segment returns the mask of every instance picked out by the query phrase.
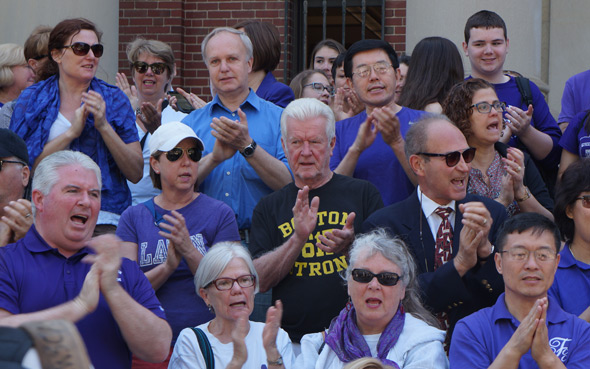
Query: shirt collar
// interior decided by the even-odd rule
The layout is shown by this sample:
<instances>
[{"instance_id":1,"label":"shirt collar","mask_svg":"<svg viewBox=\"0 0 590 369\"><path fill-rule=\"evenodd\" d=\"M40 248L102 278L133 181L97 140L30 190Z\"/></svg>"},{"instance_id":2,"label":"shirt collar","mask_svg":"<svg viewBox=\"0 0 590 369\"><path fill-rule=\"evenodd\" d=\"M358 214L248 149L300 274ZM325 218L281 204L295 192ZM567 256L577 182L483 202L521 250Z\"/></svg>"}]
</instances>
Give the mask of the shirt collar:
<instances>
[{"instance_id":1,"label":"shirt collar","mask_svg":"<svg viewBox=\"0 0 590 369\"><path fill-rule=\"evenodd\" d=\"M570 249L570 243L568 242L560 253L561 256L559 264L559 268L568 268L576 266L583 270L590 270L590 265L584 263L575 259Z\"/></svg>"},{"instance_id":2,"label":"shirt collar","mask_svg":"<svg viewBox=\"0 0 590 369\"><path fill-rule=\"evenodd\" d=\"M24 241L24 246L28 251L32 253L36 253L53 252L54 254L62 256L57 249L50 246L38 232L34 224L33 224L30 229L25 236ZM72 255L70 258L77 257L81 257L93 252L86 246L79 250L76 254Z\"/></svg>"},{"instance_id":3,"label":"shirt collar","mask_svg":"<svg viewBox=\"0 0 590 369\"><path fill-rule=\"evenodd\" d=\"M513 321L518 325L516 318L511 314L507 308L505 301L505 293L502 293L498 298L496 303L493 308L492 318L495 324L500 320L509 320ZM550 296L548 297L549 304L547 312L547 322L554 324L563 322L568 319L568 314L561 309L557 301Z\"/></svg>"},{"instance_id":4,"label":"shirt collar","mask_svg":"<svg viewBox=\"0 0 590 369\"><path fill-rule=\"evenodd\" d=\"M257 96L253 90L249 88L249 93L246 99L240 104L240 108L243 110L246 105L250 106L259 112L260 109L261 99L257 97ZM216 107L220 108L230 113L236 113L232 111L225 107L220 99L218 94L216 94L211 103L206 106L209 110L209 115L212 115L213 109Z\"/></svg>"},{"instance_id":5,"label":"shirt collar","mask_svg":"<svg viewBox=\"0 0 590 369\"><path fill-rule=\"evenodd\" d=\"M442 207L447 207L451 208L454 213L455 209L455 200L450 200L452 201L445 205L440 205L431 199L426 195L422 193L419 185L417 188L417 193L418 199L421 204L422 209L424 214L426 218L429 218L434 212L437 208Z\"/></svg>"}]
</instances>

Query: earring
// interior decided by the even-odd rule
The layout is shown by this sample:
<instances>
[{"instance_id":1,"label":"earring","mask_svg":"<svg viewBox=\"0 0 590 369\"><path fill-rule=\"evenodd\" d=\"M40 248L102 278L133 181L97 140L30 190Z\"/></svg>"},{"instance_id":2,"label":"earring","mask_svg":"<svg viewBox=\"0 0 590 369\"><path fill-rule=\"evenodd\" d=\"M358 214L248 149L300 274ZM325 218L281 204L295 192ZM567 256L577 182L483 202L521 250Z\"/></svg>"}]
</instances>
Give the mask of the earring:
<instances>
[{"instance_id":1,"label":"earring","mask_svg":"<svg viewBox=\"0 0 590 369\"><path fill-rule=\"evenodd\" d=\"M345 307L347 311L348 311L352 310L353 306L353 304L351 300L351 298L349 295L348 300Z\"/></svg>"},{"instance_id":2,"label":"earring","mask_svg":"<svg viewBox=\"0 0 590 369\"><path fill-rule=\"evenodd\" d=\"M207 307L210 312L210 313L215 314L215 312L213 306L210 304L208 304Z\"/></svg>"}]
</instances>

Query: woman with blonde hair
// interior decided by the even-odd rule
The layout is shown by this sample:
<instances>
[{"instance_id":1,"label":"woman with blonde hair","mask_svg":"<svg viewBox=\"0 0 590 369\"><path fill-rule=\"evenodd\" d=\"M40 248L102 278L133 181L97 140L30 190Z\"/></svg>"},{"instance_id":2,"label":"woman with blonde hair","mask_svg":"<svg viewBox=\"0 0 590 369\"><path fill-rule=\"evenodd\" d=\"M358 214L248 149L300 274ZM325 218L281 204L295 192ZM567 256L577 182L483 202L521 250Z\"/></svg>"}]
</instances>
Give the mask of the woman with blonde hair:
<instances>
[{"instance_id":1,"label":"woman with blonde hair","mask_svg":"<svg viewBox=\"0 0 590 369\"><path fill-rule=\"evenodd\" d=\"M32 69L28 65L25 59L23 47L16 44L2 44L0 47L0 108L8 102L16 99L24 89L33 84L35 75Z\"/></svg>"}]
</instances>

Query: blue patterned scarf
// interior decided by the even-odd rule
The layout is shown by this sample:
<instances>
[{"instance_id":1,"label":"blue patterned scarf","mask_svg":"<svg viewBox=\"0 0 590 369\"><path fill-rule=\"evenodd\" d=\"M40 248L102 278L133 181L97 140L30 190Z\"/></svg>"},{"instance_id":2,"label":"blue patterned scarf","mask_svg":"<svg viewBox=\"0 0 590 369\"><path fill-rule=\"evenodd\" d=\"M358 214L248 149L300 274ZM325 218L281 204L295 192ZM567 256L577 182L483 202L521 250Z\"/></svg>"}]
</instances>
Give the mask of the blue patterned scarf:
<instances>
[{"instance_id":1,"label":"blue patterned scarf","mask_svg":"<svg viewBox=\"0 0 590 369\"><path fill-rule=\"evenodd\" d=\"M10 128L25 140L28 148L31 167L42 151L48 140L51 127L58 117L60 104L59 79L56 75L31 86L23 91L16 102L10 124ZM101 209L119 214L131 204L131 196L124 177L121 173L100 134L94 127L94 118L91 113L87 119L81 135L70 143L70 150L83 152L93 159L100 167L102 174L102 202ZM103 98L106 104L105 116L109 123L125 143L138 141L138 136L135 124L135 117L128 99L120 89L96 78L93 78L88 89L98 92Z\"/></svg>"}]
</instances>

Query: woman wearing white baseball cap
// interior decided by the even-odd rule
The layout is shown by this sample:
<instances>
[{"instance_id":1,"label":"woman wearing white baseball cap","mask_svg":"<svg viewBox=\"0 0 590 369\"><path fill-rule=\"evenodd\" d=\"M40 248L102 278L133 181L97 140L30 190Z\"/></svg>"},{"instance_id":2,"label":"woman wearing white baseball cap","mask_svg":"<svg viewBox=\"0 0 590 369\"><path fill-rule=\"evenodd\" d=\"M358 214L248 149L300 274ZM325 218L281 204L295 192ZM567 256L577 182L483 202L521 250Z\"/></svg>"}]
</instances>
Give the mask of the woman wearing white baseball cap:
<instances>
[{"instance_id":1,"label":"woman wearing white baseball cap","mask_svg":"<svg viewBox=\"0 0 590 369\"><path fill-rule=\"evenodd\" d=\"M191 128L180 122L170 122L159 127L153 134L149 143L150 155L150 174L154 187L161 189L162 193L147 201L129 208L122 214L116 234L125 242L124 256L137 261L140 267L150 281L166 313L168 321L173 329L172 348L180 331L186 327L199 325L212 319L213 315L209 312L202 299L196 295L193 282L193 276L204 254L216 243L224 241L240 241L237 225L233 211L224 203L197 192L197 185L199 162L204 147L202 142ZM167 367L167 361L154 367Z\"/></svg>"}]
</instances>

